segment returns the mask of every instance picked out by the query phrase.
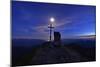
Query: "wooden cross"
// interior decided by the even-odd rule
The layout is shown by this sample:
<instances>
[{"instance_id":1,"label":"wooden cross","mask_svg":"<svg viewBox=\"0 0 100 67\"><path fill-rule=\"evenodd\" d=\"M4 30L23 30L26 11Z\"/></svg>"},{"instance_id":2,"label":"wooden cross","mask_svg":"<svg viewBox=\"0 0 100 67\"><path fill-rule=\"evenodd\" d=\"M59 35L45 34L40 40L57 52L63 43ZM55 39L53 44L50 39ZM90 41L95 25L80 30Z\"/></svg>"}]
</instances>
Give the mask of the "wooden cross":
<instances>
[{"instance_id":1,"label":"wooden cross","mask_svg":"<svg viewBox=\"0 0 100 67\"><path fill-rule=\"evenodd\" d=\"M52 38L52 33L54 26L53 28L53 24L49 24L51 25L47 27L50 28L50 42Z\"/></svg>"}]
</instances>

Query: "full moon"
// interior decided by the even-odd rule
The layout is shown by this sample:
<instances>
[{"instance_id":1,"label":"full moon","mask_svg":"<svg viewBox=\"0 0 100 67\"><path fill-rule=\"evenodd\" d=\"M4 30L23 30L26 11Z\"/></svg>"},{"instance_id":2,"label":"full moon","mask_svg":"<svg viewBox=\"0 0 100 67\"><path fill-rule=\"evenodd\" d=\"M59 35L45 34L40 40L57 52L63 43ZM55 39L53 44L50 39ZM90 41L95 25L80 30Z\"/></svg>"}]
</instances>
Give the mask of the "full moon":
<instances>
[{"instance_id":1,"label":"full moon","mask_svg":"<svg viewBox=\"0 0 100 67\"><path fill-rule=\"evenodd\" d=\"M55 20L52 16L50 19L51 22L54 22Z\"/></svg>"}]
</instances>

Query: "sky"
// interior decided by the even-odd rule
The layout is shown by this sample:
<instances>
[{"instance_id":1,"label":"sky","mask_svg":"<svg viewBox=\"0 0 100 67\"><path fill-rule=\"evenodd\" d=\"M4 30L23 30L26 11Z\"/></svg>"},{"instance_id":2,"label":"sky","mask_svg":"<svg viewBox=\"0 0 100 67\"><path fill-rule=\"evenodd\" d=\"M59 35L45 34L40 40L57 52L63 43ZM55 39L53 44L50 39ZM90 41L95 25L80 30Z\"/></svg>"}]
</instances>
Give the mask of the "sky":
<instances>
[{"instance_id":1,"label":"sky","mask_svg":"<svg viewBox=\"0 0 100 67\"><path fill-rule=\"evenodd\" d=\"M53 24L54 26L53 32L54 31L56 31L61 33L62 40L63 39L65 39L69 37L80 36L95 35L95 30L96 18L95 20L96 16L96 7L94 6L89 6L83 5L85 6L79 5L63 4L54 4L46 3L30 2L14 1L12 3L12 16L11 14L12 20L12 38L17 38L34 39L39 39L48 40L49 38L49 31L48 26L51 22L50 23L50 19L52 16L55 20Z\"/></svg>"}]
</instances>

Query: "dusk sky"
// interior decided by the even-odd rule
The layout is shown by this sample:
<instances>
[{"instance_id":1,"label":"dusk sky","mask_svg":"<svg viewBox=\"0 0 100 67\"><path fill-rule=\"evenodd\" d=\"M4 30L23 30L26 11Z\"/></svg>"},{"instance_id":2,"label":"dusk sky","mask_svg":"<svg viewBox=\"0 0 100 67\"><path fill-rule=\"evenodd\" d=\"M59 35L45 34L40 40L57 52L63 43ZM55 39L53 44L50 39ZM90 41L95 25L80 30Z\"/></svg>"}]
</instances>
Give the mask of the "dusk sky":
<instances>
[{"instance_id":1,"label":"dusk sky","mask_svg":"<svg viewBox=\"0 0 100 67\"><path fill-rule=\"evenodd\" d=\"M62 39L66 39L67 37L78 36L95 35L95 30L96 18L95 20L96 16L96 7L94 6L87 6L77 5L73 5L53 4L43 3L29 2L13 1L12 4L12 17L11 15L12 19L12 37L15 38L38 39L48 40L49 38L49 32L48 25L50 22L50 18L53 17L55 19L54 24L55 28L54 29L55 31L59 31L61 33Z\"/></svg>"}]
</instances>

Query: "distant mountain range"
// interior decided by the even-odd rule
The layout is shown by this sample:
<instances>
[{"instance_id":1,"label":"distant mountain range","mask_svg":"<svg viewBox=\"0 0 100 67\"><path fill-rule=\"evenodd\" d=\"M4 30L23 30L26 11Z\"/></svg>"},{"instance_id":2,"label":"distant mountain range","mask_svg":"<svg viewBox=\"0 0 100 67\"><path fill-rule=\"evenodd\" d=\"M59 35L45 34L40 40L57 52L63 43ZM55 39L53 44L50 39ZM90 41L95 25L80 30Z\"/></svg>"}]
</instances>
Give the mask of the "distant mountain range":
<instances>
[{"instance_id":1,"label":"distant mountain range","mask_svg":"<svg viewBox=\"0 0 100 67\"><path fill-rule=\"evenodd\" d=\"M89 45L96 43L95 42L95 40L96 36L94 35L89 35L85 36L79 36L71 38L66 39L68 38L60 40L62 41L62 44L66 44L77 43L82 43L80 44L85 43ZM47 42L47 41L39 39L12 39L12 46L28 46L26 47L31 46L36 46L41 45L46 42Z\"/></svg>"},{"instance_id":2,"label":"distant mountain range","mask_svg":"<svg viewBox=\"0 0 100 67\"><path fill-rule=\"evenodd\" d=\"M82 35L80 36L69 36L64 39L95 39L96 37L96 35Z\"/></svg>"},{"instance_id":3,"label":"distant mountain range","mask_svg":"<svg viewBox=\"0 0 100 67\"><path fill-rule=\"evenodd\" d=\"M45 42L45 40L35 39L13 39L12 42L12 46L33 46L42 45L40 44Z\"/></svg>"}]
</instances>

